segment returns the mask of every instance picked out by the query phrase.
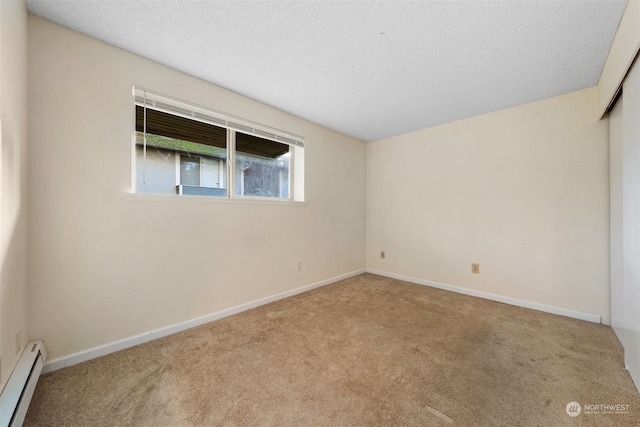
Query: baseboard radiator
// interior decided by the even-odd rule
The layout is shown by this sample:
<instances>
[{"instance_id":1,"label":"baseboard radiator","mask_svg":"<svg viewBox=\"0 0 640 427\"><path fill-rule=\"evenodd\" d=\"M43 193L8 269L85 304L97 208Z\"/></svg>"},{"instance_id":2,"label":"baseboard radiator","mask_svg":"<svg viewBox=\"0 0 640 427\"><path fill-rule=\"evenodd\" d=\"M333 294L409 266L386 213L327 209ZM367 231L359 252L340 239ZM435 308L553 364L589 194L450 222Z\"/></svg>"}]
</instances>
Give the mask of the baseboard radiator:
<instances>
[{"instance_id":1,"label":"baseboard radiator","mask_svg":"<svg viewBox=\"0 0 640 427\"><path fill-rule=\"evenodd\" d=\"M34 391L45 361L47 356L44 343L43 341L31 341L25 348L0 397L0 427L21 427L25 417Z\"/></svg>"}]
</instances>

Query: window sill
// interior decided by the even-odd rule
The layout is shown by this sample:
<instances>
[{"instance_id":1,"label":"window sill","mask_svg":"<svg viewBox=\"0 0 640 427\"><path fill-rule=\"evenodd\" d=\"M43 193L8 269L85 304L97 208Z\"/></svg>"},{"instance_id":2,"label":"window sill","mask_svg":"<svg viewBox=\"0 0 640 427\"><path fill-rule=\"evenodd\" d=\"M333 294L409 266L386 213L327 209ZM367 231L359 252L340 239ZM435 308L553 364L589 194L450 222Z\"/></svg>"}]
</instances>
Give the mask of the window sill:
<instances>
[{"instance_id":1,"label":"window sill","mask_svg":"<svg viewBox=\"0 0 640 427\"><path fill-rule=\"evenodd\" d=\"M184 195L162 194L134 193L127 192L123 194L126 201L141 202L161 202L184 203L202 203L225 204L255 204L268 205L291 206L306 206L308 202L264 198L244 197L237 197L233 198L223 197L199 196Z\"/></svg>"}]
</instances>

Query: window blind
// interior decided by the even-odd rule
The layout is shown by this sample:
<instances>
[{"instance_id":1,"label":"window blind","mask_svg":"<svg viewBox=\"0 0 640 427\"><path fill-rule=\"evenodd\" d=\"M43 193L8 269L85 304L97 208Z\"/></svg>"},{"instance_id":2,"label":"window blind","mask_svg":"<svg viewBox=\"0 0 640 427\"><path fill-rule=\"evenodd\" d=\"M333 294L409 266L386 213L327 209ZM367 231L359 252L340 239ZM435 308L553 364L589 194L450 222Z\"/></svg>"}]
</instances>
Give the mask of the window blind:
<instances>
[{"instance_id":1,"label":"window blind","mask_svg":"<svg viewBox=\"0 0 640 427\"><path fill-rule=\"evenodd\" d=\"M294 134L233 116L188 103L142 88L134 87L133 91L136 107L136 129L141 123L139 131L143 131L144 124L146 123L146 132L153 133L153 126L161 127L162 131L156 130L157 133L180 139L185 139L209 145L222 146L215 132L211 133L211 127L205 125L211 125L237 131L241 133L258 137L293 146L304 147L304 138ZM176 116L205 124L201 129L197 129L187 137L180 130L178 119L169 117L171 115ZM145 106L146 108L146 120L145 122Z\"/></svg>"}]
</instances>

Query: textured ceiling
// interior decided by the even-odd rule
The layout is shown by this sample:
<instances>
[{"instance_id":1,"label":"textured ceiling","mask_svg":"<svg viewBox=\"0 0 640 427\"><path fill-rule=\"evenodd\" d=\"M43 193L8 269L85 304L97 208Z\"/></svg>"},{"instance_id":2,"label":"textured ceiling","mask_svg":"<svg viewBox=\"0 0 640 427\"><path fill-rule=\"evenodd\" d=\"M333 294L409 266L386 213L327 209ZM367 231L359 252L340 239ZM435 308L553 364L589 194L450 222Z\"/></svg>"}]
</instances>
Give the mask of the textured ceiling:
<instances>
[{"instance_id":1,"label":"textured ceiling","mask_svg":"<svg viewBox=\"0 0 640 427\"><path fill-rule=\"evenodd\" d=\"M598 80L627 1L400 1L296 1L290 2L26 0L31 13L346 134L367 142L594 86Z\"/></svg>"}]
</instances>

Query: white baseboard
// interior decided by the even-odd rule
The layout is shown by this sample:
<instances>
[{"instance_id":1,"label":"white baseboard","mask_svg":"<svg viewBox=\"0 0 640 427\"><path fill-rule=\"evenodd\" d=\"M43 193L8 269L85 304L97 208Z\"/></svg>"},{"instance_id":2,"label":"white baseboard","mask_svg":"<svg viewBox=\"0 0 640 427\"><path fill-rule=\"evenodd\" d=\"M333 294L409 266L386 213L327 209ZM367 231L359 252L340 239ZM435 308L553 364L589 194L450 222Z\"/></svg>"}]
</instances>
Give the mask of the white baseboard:
<instances>
[{"instance_id":1,"label":"white baseboard","mask_svg":"<svg viewBox=\"0 0 640 427\"><path fill-rule=\"evenodd\" d=\"M374 274L417 284L427 286L471 296L478 297L490 300L512 305L535 310L564 316L594 323L601 323L601 317L596 315L556 307L518 299L475 290L444 284L416 278L383 271L374 269L367 269L368 273Z\"/></svg>"},{"instance_id":2,"label":"white baseboard","mask_svg":"<svg viewBox=\"0 0 640 427\"><path fill-rule=\"evenodd\" d=\"M43 366L42 374L80 363L115 352L195 327L232 315L269 303L305 292L365 273L365 268L304 286L291 289L280 293L206 315L183 322L147 332L69 355L50 360Z\"/></svg>"}]
</instances>

